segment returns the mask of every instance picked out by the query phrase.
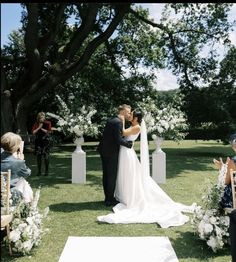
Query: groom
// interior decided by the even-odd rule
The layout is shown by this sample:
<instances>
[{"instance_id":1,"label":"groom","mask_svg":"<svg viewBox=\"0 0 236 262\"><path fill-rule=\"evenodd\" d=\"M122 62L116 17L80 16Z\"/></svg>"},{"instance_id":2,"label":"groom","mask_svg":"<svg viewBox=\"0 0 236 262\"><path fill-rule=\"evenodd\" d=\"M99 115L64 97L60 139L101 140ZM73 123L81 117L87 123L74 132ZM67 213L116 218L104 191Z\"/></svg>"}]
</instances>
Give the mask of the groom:
<instances>
[{"instance_id":1,"label":"groom","mask_svg":"<svg viewBox=\"0 0 236 262\"><path fill-rule=\"evenodd\" d=\"M124 104L118 107L118 116L115 117L108 120L104 129L103 133L102 138L98 146L98 150L100 154L102 162L103 176L103 187L105 198L105 202L104 202L106 206L113 206L117 204L117 202L114 196L118 167L118 160L120 145L127 146L125 147L132 148L132 141L126 141L122 136L122 122L121 117L124 116L125 120L130 121L132 116L131 115L131 106Z\"/></svg>"}]
</instances>

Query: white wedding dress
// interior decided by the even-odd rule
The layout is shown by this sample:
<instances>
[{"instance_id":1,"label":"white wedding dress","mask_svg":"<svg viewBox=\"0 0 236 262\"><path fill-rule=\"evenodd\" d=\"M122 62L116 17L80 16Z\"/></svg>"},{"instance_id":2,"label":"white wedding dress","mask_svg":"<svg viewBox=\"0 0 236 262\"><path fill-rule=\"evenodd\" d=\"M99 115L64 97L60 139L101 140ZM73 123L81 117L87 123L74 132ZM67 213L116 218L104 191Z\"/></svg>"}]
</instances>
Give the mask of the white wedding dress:
<instances>
[{"instance_id":1,"label":"white wedding dress","mask_svg":"<svg viewBox=\"0 0 236 262\"><path fill-rule=\"evenodd\" d=\"M150 176L149 165L149 159L147 137L145 122L142 120L141 129L141 140L140 144L141 162L140 162L136 153L133 148L130 149L123 146L120 147L118 171L115 193L115 197L120 203L113 207L114 213L97 217L97 220L101 222L112 223L121 223L125 224L132 223L158 223L163 228L167 228L171 226L179 226L185 224L190 218L181 212L193 212L195 204L188 206L173 201L157 184ZM140 134L128 136L127 140L135 141Z\"/></svg>"}]
</instances>

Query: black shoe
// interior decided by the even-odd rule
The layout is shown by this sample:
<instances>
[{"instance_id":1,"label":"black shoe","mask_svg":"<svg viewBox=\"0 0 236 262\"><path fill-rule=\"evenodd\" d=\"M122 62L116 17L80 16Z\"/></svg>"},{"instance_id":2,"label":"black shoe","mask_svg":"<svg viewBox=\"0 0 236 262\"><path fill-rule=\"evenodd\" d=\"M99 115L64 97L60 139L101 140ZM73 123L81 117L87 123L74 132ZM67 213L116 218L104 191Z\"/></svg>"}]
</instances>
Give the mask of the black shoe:
<instances>
[{"instance_id":1,"label":"black shoe","mask_svg":"<svg viewBox=\"0 0 236 262\"><path fill-rule=\"evenodd\" d=\"M106 201L104 202L105 206L108 206L106 207L110 206L114 206L118 204L120 202L116 200L112 200L114 201Z\"/></svg>"},{"instance_id":2,"label":"black shoe","mask_svg":"<svg viewBox=\"0 0 236 262\"><path fill-rule=\"evenodd\" d=\"M114 206L120 203L119 201L115 200L116 201L112 201L112 206Z\"/></svg>"},{"instance_id":3,"label":"black shoe","mask_svg":"<svg viewBox=\"0 0 236 262\"><path fill-rule=\"evenodd\" d=\"M112 202L110 201L104 201L104 205L108 207L111 206L112 206Z\"/></svg>"}]
</instances>

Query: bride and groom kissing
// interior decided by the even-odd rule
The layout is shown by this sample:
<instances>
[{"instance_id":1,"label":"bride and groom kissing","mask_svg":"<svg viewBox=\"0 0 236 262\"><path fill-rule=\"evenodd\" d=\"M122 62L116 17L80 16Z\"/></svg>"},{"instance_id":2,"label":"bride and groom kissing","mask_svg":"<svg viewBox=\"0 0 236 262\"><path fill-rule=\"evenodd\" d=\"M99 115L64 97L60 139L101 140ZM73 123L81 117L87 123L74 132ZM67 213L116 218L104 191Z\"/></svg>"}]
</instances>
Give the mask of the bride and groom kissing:
<instances>
[{"instance_id":1,"label":"bride and groom kissing","mask_svg":"<svg viewBox=\"0 0 236 262\"><path fill-rule=\"evenodd\" d=\"M103 176L102 180L105 199L104 204L107 206L113 206L113 213L96 217L99 222L112 223L121 223L125 224L132 223L158 223L163 228L167 228L171 226L179 226L184 224L190 219L181 212L193 212L194 206L187 206L173 201L158 185L152 178L150 174L149 155L147 133L145 122L141 111L137 110L131 111L131 106L124 104L118 107L118 115L108 120L104 129L101 141L98 146L98 150L100 154L102 162ZM140 136L140 161L133 147L133 143ZM125 120L131 123L130 127L125 128Z\"/></svg>"}]
</instances>

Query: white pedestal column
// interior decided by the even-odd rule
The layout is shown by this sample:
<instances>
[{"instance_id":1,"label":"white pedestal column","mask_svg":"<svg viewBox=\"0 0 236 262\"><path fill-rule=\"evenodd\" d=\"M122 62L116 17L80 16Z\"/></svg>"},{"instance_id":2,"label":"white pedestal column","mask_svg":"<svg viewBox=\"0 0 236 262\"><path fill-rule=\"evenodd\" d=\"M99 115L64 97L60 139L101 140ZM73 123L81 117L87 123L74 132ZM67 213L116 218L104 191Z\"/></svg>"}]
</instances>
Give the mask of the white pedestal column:
<instances>
[{"instance_id":1,"label":"white pedestal column","mask_svg":"<svg viewBox=\"0 0 236 262\"><path fill-rule=\"evenodd\" d=\"M76 141L77 145L76 149L72 154L72 183L77 183L82 184L86 183L86 153L82 150L81 145L83 142L83 138L80 138L80 140Z\"/></svg>"},{"instance_id":2,"label":"white pedestal column","mask_svg":"<svg viewBox=\"0 0 236 262\"><path fill-rule=\"evenodd\" d=\"M157 150L152 153L152 178L158 183L166 183L166 156L165 152L163 152L160 148L157 152Z\"/></svg>"}]
</instances>

